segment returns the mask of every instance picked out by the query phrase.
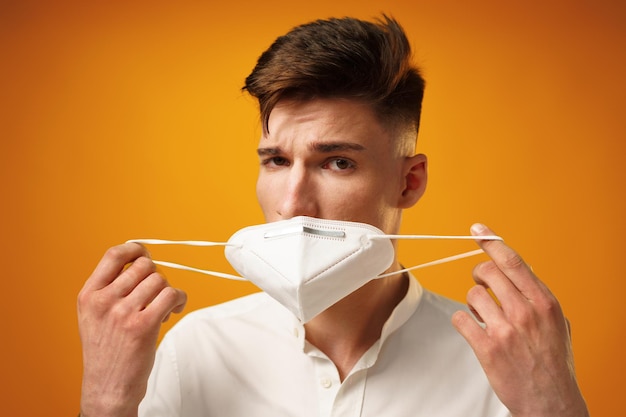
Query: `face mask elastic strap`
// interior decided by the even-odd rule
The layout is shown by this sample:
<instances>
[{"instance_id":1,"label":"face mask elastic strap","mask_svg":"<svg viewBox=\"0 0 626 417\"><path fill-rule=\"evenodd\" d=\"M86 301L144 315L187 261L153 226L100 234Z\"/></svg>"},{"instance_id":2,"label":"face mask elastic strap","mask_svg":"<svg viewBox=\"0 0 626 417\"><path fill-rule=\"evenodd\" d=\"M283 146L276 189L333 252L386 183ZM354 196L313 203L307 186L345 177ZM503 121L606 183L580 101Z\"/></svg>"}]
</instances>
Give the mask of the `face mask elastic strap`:
<instances>
[{"instance_id":1,"label":"face mask elastic strap","mask_svg":"<svg viewBox=\"0 0 626 417\"><path fill-rule=\"evenodd\" d=\"M390 276L395 275L414 270L436 265L474 256L485 252L481 249L477 249L472 251L471 251L429 262L415 266L407 268L402 269L397 271L385 274L377 275L376 279Z\"/></svg>"},{"instance_id":2,"label":"face mask elastic strap","mask_svg":"<svg viewBox=\"0 0 626 417\"><path fill-rule=\"evenodd\" d=\"M423 239L458 240L496 240L503 241L502 237L495 235L466 236L458 236L436 235L391 235L383 234L381 235L373 234L368 236L368 238L373 239L406 239L410 240Z\"/></svg>"},{"instance_id":3,"label":"face mask elastic strap","mask_svg":"<svg viewBox=\"0 0 626 417\"><path fill-rule=\"evenodd\" d=\"M242 277L230 274L223 273L212 271L195 268L175 263L163 261L154 260L153 262L158 265L172 268L194 272L217 277L241 281L245 281L246 279Z\"/></svg>"},{"instance_id":4,"label":"face mask elastic strap","mask_svg":"<svg viewBox=\"0 0 626 417\"><path fill-rule=\"evenodd\" d=\"M237 246L237 245L225 242L214 242L204 241L186 240L176 241L172 240L152 239L133 239L126 242L127 243L134 243L154 245L176 245L197 246L201 247L218 246Z\"/></svg>"},{"instance_id":5,"label":"face mask elastic strap","mask_svg":"<svg viewBox=\"0 0 626 417\"><path fill-rule=\"evenodd\" d=\"M135 243L153 245L181 245L202 247L217 246L238 246L238 245L222 242L197 241L191 240L180 241L156 239L133 239L126 242L127 243ZM153 260L154 263L158 265L176 269L189 271L217 277L242 281L246 280L240 276L195 268L180 264L163 261Z\"/></svg>"}]
</instances>

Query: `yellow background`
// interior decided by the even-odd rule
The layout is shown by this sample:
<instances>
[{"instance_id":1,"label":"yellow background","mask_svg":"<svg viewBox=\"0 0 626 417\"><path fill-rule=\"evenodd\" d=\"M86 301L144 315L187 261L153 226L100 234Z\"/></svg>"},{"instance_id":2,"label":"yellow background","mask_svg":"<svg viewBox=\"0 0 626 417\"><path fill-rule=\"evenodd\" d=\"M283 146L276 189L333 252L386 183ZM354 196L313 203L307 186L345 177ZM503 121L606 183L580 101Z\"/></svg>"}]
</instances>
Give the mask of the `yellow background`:
<instances>
[{"instance_id":1,"label":"yellow background","mask_svg":"<svg viewBox=\"0 0 626 417\"><path fill-rule=\"evenodd\" d=\"M466 233L472 221L488 223L522 254L558 296L572 324L579 379L593 415L621 415L625 368L623 357L624 308L625 156L626 3L617 0L527 1L401 0L381 2L359 0L190 2L42 2L3 0L0 4L0 193L2 331L0 408L4 416L74 415L78 409L82 357L75 319L75 296L106 248L134 237L223 240L240 227L263 221L253 195L257 161L254 151L259 131L255 103L238 91L259 54L278 36L297 24L321 17L350 15L368 19L384 11L396 17L405 26L428 83L419 148L430 157L430 188L418 206L405 214L404 233ZM252 285L168 270L169 282L189 291L189 311L254 291ZM470 285L473 259L425 270L419 274L424 285L461 301ZM159 258L229 271L220 249L186 250L154 249ZM464 246L412 243L402 247L402 260L407 266L474 247L469 242Z\"/></svg>"}]
</instances>

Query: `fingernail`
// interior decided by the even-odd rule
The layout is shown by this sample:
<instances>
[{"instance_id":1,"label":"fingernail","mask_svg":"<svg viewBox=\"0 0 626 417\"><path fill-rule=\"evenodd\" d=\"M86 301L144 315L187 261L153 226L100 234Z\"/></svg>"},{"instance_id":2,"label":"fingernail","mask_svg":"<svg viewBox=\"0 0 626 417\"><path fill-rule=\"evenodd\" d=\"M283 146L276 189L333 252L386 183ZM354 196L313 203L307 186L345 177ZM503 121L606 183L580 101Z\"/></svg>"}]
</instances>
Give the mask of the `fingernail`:
<instances>
[{"instance_id":1,"label":"fingernail","mask_svg":"<svg viewBox=\"0 0 626 417\"><path fill-rule=\"evenodd\" d=\"M480 223L476 223L471 226L470 231L475 235L480 235L484 233L487 229L486 226Z\"/></svg>"}]
</instances>

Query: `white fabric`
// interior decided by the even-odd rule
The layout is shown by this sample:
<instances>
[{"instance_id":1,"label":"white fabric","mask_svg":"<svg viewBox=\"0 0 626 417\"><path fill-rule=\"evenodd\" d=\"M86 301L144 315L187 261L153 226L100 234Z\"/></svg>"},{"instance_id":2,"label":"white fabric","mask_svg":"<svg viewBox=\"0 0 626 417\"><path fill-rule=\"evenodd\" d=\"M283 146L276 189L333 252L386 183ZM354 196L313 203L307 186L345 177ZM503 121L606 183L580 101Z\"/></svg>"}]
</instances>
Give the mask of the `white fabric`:
<instances>
[{"instance_id":1,"label":"white fabric","mask_svg":"<svg viewBox=\"0 0 626 417\"><path fill-rule=\"evenodd\" d=\"M504 417L510 415L494 394L471 349L450 323L451 314L464 306L422 289L417 281L411 277L408 293L394 311L384 327L381 339L367 351L346 379L341 384L335 366L323 353L306 341L304 327L291 313L263 292L187 314L164 338L158 350L155 365L149 381L147 394L140 406L140 417L242 416L347 417L403 417Z\"/></svg>"},{"instance_id":2,"label":"white fabric","mask_svg":"<svg viewBox=\"0 0 626 417\"><path fill-rule=\"evenodd\" d=\"M369 239L369 235L383 235L382 231L368 224L297 216L286 220L246 227L233 234L228 242L235 245L226 247L225 256L234 269L288 309L304 323L364 285L389 267L395 258L394 247L389 239Z\"/></svg>"}]
</instances>

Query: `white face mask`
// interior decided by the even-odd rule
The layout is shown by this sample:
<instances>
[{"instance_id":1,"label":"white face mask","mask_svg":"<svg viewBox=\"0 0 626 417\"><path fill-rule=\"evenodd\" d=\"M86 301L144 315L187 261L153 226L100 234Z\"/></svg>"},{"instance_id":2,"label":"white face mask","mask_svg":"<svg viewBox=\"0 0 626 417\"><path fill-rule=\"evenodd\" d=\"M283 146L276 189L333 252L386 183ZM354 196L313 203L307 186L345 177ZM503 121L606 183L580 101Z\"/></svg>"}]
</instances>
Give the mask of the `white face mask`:
<instances>
[{"instance_id":1,"label":"white face mask","mask_svg":"<svg viewBox=\"0 0 626 417\"><path fill-rule=\"evenodd\" d=\"M249 280L292 312L304 324L326 309L372 280L458 259L482 253L480 249L382 275L393 263L395 256L391 239L448 239L503 240L497 236L444 236L422 235L386 235L380 230L368 224L301 217L243 228L231 236L228 242L174 241L148 239L139 239L128 241L144 244L172 244L198 246L224 246L227 259L240 276L199 269L168 262L154 261L158 265L193 271L224 278Z\"/></svg>"}]
</instances>

